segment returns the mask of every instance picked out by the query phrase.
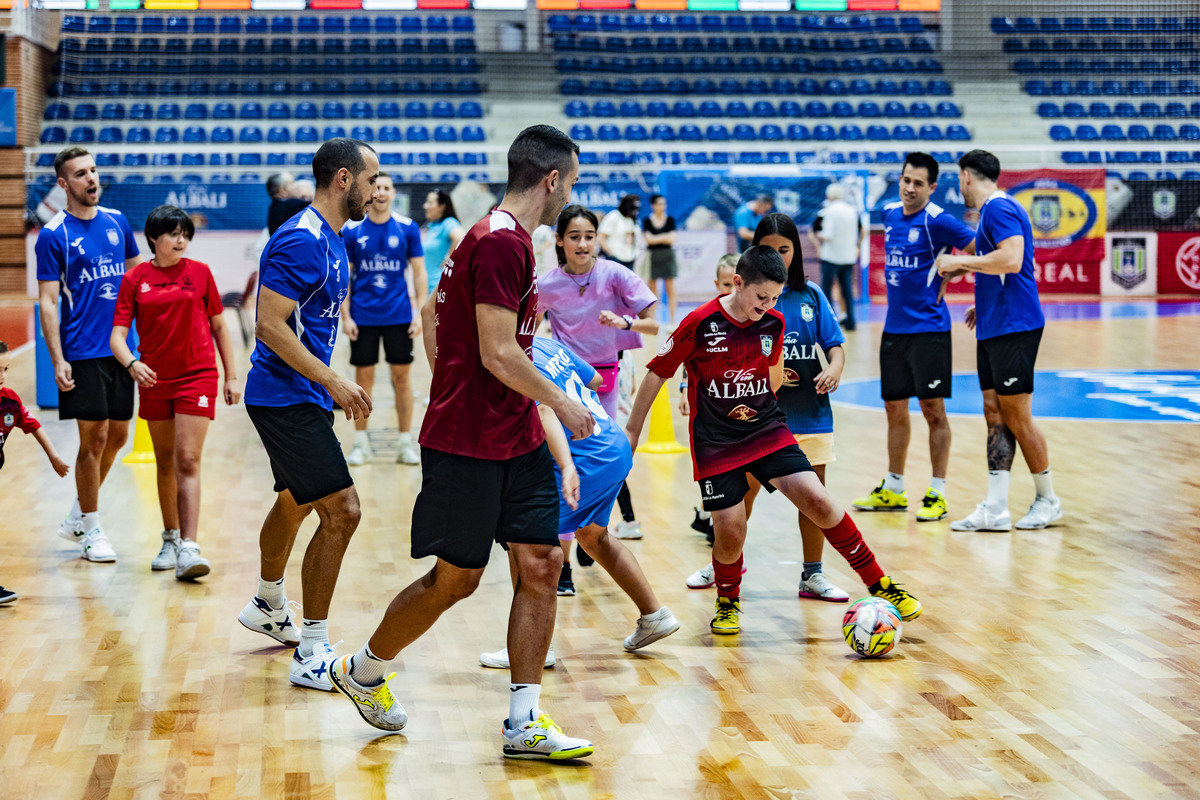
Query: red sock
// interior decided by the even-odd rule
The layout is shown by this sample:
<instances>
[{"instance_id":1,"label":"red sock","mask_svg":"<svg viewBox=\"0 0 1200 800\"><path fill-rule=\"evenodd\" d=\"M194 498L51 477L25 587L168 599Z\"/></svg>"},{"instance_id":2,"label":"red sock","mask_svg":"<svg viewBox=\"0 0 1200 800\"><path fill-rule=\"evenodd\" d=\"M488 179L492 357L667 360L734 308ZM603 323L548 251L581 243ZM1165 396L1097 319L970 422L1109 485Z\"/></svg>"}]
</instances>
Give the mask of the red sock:
<instances>
[{"instance_id":1,"label":"red sock","mask_svg":"<svg viewBox=\"0 0 1200 800\"><path fill-rule=\"evenodd\" d=\"M844 514L842 520L832 528L822 530L831 545L838 550L868 587L878 582L885 574L876 561L872 552L863 539L859 530L848 514Z\"/></svg>"},{"instance_id":2,"label":"red sock","mask_svg":"<svg viewBox=\"0 0 1200 800\"><path fill-rule=\"evenodd\" d=\"M718 561L714 557L712 562L713 566L718 596L731 598L735 600L739 598L743 563L743 558L740 554L737 560L734 564L724 564Z\"/></svg>"}]
</instances>

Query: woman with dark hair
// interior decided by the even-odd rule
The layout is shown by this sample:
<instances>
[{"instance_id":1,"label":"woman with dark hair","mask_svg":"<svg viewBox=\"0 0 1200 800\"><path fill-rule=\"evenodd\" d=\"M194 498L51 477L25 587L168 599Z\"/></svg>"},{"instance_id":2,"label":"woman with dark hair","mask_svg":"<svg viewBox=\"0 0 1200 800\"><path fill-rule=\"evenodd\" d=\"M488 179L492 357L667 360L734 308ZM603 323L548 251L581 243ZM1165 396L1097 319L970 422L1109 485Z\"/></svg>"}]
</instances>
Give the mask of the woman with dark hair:
<instances>
[{"instance_id":1,"label":"woman with dark hair","mask_svg":"<svg viewBox=\"0 0 1200 800\"><path fill-rule=\"evenodd\" d=\"M221 298L208 265L183 257L196 229L192 221L182 209L166 204L151 211L143 230L153 258L126 272L120 286L110 342L114 355L139 386L138 415L147 422L155 453L159 500L164 526L161 549L150 565L155 571L174 568L177 580L194 579L210 573L210 563L200 555L197 539L200 498L200 463L204 441L219 395L228 406L239 402L241 395L230 337L222 316ZM133 321L137 321L140 355L135 357L125 341ZM219 391L214 342L221 356L225 379Z\"/></svg>"},{"instance_id":2,"label":"woman with dark hair","mask_svg":"<svg viewBox=\"0 0 1200 800\"><path fill-rule=\"evenodd\" d=\"M668 216L666 212L667 205L665 197L660 194L653 194L650 200L651 214L643 219L642 226L647 244L649 259L649 275L652 287L662 301L663 294L658 294L658 280L663 281L668 310L669 325L674 326L676 315L676 302L674 286L674 280L677 274L677 262L673 247L676 240L676 223L673 217Z\"/></svg>"},{"instance_id":3,"label":"woman with dark hair","mask_svg":"<svg viewBox=\"0 0 1200 800\"><path fill-rule=\"evenodd\" d=\"M605 215L597 230L599 249L606 257L630 269L634 268L637 252L636 232L637 228L637 220L641 206L640 198L636 195L631 194L623 196L615 210Z\"/></svg>"},{"instance_id":4,"label":"woman with dark hair","mask_svg":"<svg viewBox=\"0 0 1200 800\"><path fill-rule=\"evenodd\" d=\"M429 295L433 295L440 280L443 263L448 255L465 235L465 231L458 218L449 192L441 189L429 191L423 207L428 223L422 231L422 248L424 252Z\"/></svg>"},{"instance_id":5,"label":"woman with dark hair","mask_svg":"<svg viewBox=\"0 0 1200 800\"><path fill-rule=\"evenodd\" d=\"M837 388L844 364L843 336L828 300L818 285L806 279L803 267L803 252L797 227L791 217L781 213L770 213L759 222L754 232L753 245L768 246L780 254L788 271L788 280L775 308L785 317L785 332L783 344L784 381L777 394L778 403L785 413L789 430L808 459L821 483L825 483L826 465L835 460L833 445L833 420L828 394ZM846 602L850 595L829 582L822 573L822 558L825 536L820 527L800 513L799 522L802 536L804 563L798 596L832 602ZM714 569L710 563L688 579L688 585L703 588L712 583L706 572ZM745 500L748 515L761 485L748 474L749 488ZM828 366L822 366L821 350Z\"/></svg>"}]
</instances>

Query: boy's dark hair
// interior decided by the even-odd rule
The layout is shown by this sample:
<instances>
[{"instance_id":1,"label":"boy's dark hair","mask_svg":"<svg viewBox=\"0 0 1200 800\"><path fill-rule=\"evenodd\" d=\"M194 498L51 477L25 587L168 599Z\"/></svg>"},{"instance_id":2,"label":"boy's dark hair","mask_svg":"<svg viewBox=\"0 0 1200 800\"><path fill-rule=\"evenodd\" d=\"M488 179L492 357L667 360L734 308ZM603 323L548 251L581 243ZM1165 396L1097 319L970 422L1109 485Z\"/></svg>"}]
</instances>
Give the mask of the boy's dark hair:
<instances>
[{"instance_id":1,"label":"boy's dark hair","mask_svg":"<svg viewBox=\"0 0 1200 800\"><path fill-rule=\"evenodd\" d=\"M911 152L905 157L904 166L911 166L917 169L923 168L927 171L928 179L928 183L931 185L937 182L939 171L939 166L937 161L933 157L926 153L920 152Z\"/></svg>"},{"instance_id":2,"label":"boy's dark hair","mask_svg":"<svg viewBox=\"0 0 1200 800\"><path fill-rule=\"evenodd\" d=\"M594 212L580 204L568 204L558 216L556 230L558 238L563 238L572 220L578 217L583 217L590 221L594 228L598 228L598 218ZM565 250L556 243L555 247L558 264L562 265L566 263Z\"/></svg>"},{"instance_id":3,"label":"boy's dark hair","mask_svg":"<svg viewBox=\"0 0 1200 800\"><path fill-rule=\"evenodd\" d=\"M340 169L345 168L355 177L365 169L366 165L362 153L362 148L374 152L370 145L360 140L346 137L338 137L326 141L319 149L313 158L312 167L316 189L321 189L329 187L335 175Z\"/></svg>"},{"instance_id":4,"label":"boy's dark hair","mask_svg":"<svg viewBox=\"0 0 1200 800\"><path fill-rule=\"evenodd\" d=\"M8 342L0 341L0 354L4 354L9 352L9 347L7 343Z\"/></svg>"},{"instance_id":5,"label":"boy's dark hair","mask_svg":"<svg viewBox=\"0 0 1200 800\"><path fill-rule=\"evenodd\" d=\"M979 176L994 182L998 180L1001 173L1000 163L996 156L986 150L976 149L964 154L958 161L958 166L962 169L969 170Z\"/></svg>"},{"instance_id":6,"label":"boy's dark hair","mask_svg":"<svg viewBox=\"0 0 1200 800\"><path fill-rule=\"evenodd\" d=\"M764 238L771 235L779 235L791 241L793 248L793 256L791 264L787 269L788 276L786 282L788 290L799 290L805 287L807 279L804 272L803 263L804 255L797 227L791 217L779 212L773 212L763 217L754 231L753 244L759 246Z\"/></svg>"},{"instance_id":7,"label":"boy's dark hair","mask_svg":"<svg viewBox=\"0 0 1200 800\"><path fill-rule=\"evenodd\" d=\"M788 275L781 256L773 249L769 247L758 245L749 248L743 252L738 262L736 274L741 276L745 285L750 285L763 282L786 283Z\"/></svg>"},{"instance_id":8,"label":"boy's dark hair","mask_svg":"<svg viewBox=\"0 0 1200 800\"><path fill-rule=\"evenodd\" d=\"M56 156L54 162L54 166L56 177L64 177L63 172L63 168L66 162L84 156L90 155L90 151L83 147L79 146L71 146L59 152Z\"/></svg>"},{"instance_id":9,"label":"boy's dark hair","mask_svg":"<svg viewBox=\"0 0 1200 800\"><path fill-rule=\"evenodd\" d=\"M450 193L443 189L433 190L437 197L437 204L443 207L443 214L442 219L453 218L458 219Z\"/></svg>"},{"instance_id":10,"label":"boy's dark hair","mask_svg":"<svg viewBox=\"0 0 1200 800\"><path fill-rule=\"evenodd\" d=\"M579 154L579 146L565 133L551 125L536 125L523 129L508 150L508 179L506 192L520 193L533 189L550 171L557 170L564 176L571 167L571 156Z\"/></svg>"},{"instance_id":11,"label":"boy's dark hair","mask_svg":"<svg viewBox=\"0 0 1200 800\"><path fill-rule=\"evenodd\" d=\"M151 252L155 254L154 240L160 236L181 230L189 240L193 239L195 234L195 227L192 220L185 211L175 205L160 205L151 211L146 220L144 230L144 234Z\"/></svg>"}]
</instances>

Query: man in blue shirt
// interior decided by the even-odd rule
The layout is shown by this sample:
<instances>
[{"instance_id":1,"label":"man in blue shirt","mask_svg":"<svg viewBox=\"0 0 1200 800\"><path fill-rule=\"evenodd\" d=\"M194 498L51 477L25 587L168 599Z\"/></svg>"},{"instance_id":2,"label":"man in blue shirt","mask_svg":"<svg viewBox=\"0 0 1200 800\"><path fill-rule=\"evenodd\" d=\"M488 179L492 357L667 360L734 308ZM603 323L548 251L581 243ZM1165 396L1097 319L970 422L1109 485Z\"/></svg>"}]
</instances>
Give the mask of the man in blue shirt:
<instances>
[{"instance_id":1,"label":"man in blue shirt","mask_svg":"<svg viewBox=\"0 0 1200 800\"><path fill-rule=\"evenodd\" d=\"M1033 236L1029 216L1014 198L996 188L1001 164L989 151L972 150L959 159L961 189L967 206L980 209L975 256L941 255L935 264L944 279L968 272L975 273L975 307L968 312L967 323L977 334L977 365L988 430L989 494L970 516L951 524L952 530L1011 530L1012 524L1008 508L1009 475L1018 442L1035 482L1036 496L1027 514L1015 524L1018 529L1040 529L1062 517L1062 504L1053 492L1047 443L1032 418L1031 399L1034 386L1034 367L1044 324L1035 277Z\"/></svg>"},{"instance_id":2,"label":"man in blue shirt","mask_svg":"<svg viewBox=\"0 0 1200 800\"><path fill-rule=\"evenodd\" d=\"M943 281L934 267L936 257L955 248L974 254L974 232L929 199L937 184L938 163L926 153L914 152L907 155L899 183L900 201L885 206L883 217L886 256L885 267L888 307L880 348L881 391L888 422L888 474L869 496L853 502L859 510L904 512L908 508L903 476L911 434L909 399L915 396L928 425L932 480L916 516L918 521L938 521L947 515L945 485L952 437L943 399L950 397L952 380L950 314L940 295Z\"/></svg>"},{"instance_id":3,"label":"man in blue shirt","mask_svg":"<svg viewBox=\"0 0 1200 800\"><path fill-rule=\"evenodd\" d=\"M116 556L99 523L98 491L127 437L133 410L133 381L126 364L118 364L109 345L118 291L124 272L140 263L139 250L130 225L120 211L99 206L100 183L94 158L83 147L70 147L57 154L54 165L58 183L67 193L67 205L40 231L35 245L41 327L54 368L59 394L60 418L77 420L80 442L75 468L77 500L58 530L59 536L82 545L82 557L93 562L115 562ZM57 306L62 295L61 320Z\"/></svg>"},{"instance_id":4,"label":"man in blue shirt","mask_svg":"<svg viewBox=\"0 0 1200 800\"><path fill-rule=\"evenodd\" d=\"M342 232L350 267L350 292L342 307L342 326L351 343L350 363L355 366L355 381L370 394L373 387L381 340L390 369L398 421L399 443L397 462L412 465L420 464L419 452L410 435L413 407L410 372L413 355L413 339L421 333L419 314L415 314L405 275L406 268L412 268L416 310L425 304L427 283L419 228L410 218L391 212L396 190L391 177L381 172L376 181L374 195L365 220L348 222ZM352 466L361 465L371 457L367 433L367 419L355 420L356 438L346 462Z\"/></svg>"},{"instance_id":5,"label":"man in blue shirt","mask_svg":"<svg viewBox=\"0 0 1200 800\"><path fill-rule=\"evenodd\" d=\"M246 384L245 405L270 460L277 498L260 532L261 575L257 594L238 616L244 626L296 647L289 678L295 684L332 692L327 666L336 656L328 641L327 613L345 549L360 520L359 500L333 427L332 402L336 402L350 420L367 417L372 407L368 392L329 367L349 280L349 262L339 233L347 220L362 220L378 171L378 157L366 143L340 137L323 143L311 163L317 189L313 203L280 226L261 256L256 328L257 342ZM289 614L283 584L284 570L301 521L315 508L321 520L307 550L301 577L305 605L299 634Z\"/></svg>"},{"instance_id":6,"label":"man in blue shirt","mask_svg":"<svg viewBox=\"0 0 1200 800\"><path fill-rule=\"evenodd\" d=\"M743 204L734 212L734 226L738 243L739 252L743 252L752 245L755 231L758 225L766 214L770 212L773 207L773 196L763 193L758 195L753 199Z\"/></svg>"}]
</instances>

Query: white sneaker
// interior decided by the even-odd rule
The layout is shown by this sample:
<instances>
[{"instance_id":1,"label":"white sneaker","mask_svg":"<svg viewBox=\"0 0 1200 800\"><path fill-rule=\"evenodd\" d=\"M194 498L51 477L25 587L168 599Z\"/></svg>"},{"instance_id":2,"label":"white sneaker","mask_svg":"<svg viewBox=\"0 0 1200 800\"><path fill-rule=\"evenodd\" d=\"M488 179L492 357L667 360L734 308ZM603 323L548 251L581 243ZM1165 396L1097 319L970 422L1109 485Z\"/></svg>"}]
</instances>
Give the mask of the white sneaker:
<instances>
[{"instance_id":1,"label":"white sneaker","mask_svg":"<svg viewBox=\"0 0 1200 800\"><path fill-rule=\"evenodd\" d=\"M419 449L416 443L411 441L400 444L397 455L397 463L409 465L419 465L421 462Z\"/></svg>"},{"instance_id":2,"label":"white sneaker","mask_svg":"<svg viewBox=\"0 0 1200 800\"><path fill-rule=\"evenodd\" d=\"M161 534L163 543L159 552L151 563L151 570L160 571L175 568L177 561L177 550L180 540L178 531L170 531L164 530Z\"/></svg>"},{"instance_id":3,"label":"white sneaker","mask_svg":"<svg viewBox=\"0 0 1200 800\"><path fill-rule=\"evenodd\" d=\"M1006 532L1011 530L1012 526L1010 513L1006 506L1000 513L993 512L986 503L979 503L975 510L968 517L951 523L949 529L957 531L991 531Z\"/></svg>"},{"instance_id":4,"label":"white sneaker","mask_svg":"<svg viewBox=\"0 0 1200 800\"><path fill-rule=\"evenodd\" d=\"M289 676L291 683L300 686L325 691L335 691L329 675L329 669L333 661L338 658L334 650L336 646L341 644L340 640L335 646L325 642L319 642L314 648L312 655L305 657L301 657L298 646L295 651L289 670Z\"/></svg>"},{"instance_id":5,"label":"white sneaker","mask_svg":"<svg viewBox=\"0 0 1200 800\"><path fill-rule=\"evenodd\" d=\"M695 589L707 589L715 586L715 574L712 562L710 562L690 575L686 582L688 588ZM742 574L746 574L747 568L743 566Z\"/></svg>"},{"instance_id":6,"label":"white sneaker","mask_svg":"<svg viewBox=\"0 0 1200 800\"><path fill-rule=\"evenodd\" d=\"M347 457L346 461L349 466L360 466L370 459L372 454L369 445L361 445L356 443Z\"/></svg>"},{"instance_id":7,"label":"white sneaker","mask_svg":"<svg viewBox=\"0 0 1200 800\"><path fill-rule=\"evenodd\" d=\"M175 575L177 580L191 580L209 574L211 567L210 562L201 556L196 542L189 540L182 540L177 549L177 562L175 568Z\"/></svg>"},{"instance_id":8,"label":"white sneaker","mask_svg":"<svg viewBox=\"0 0 1200 800\"><path fill-rule=\"evenodd\" d=\"M507 648L501 650L489 653L482 653L479 658L480 664L485 667L500 669L510 669L510 661ZM544 668L551 668L555 666L556 662L556 658L551 644L546 656L544 663Z\"/></svg>"},{"instance_id":9,"label":"white sneaker","mask_svg":"<svg viewBox=\"0 0 1200 800\"><path fill-rule=\"evenodd\" d=\"M827 578L821 573L816 573L806 580L800 580L798 596L802 598L808 598L831 602L843 603L849 601L849 595L843 590L829 582Z\"/></svg>"},{"instance_id":10,"label":"white sneaker","mask_svg":"<svg viewBox=\"0 0 1200 800\"><path fill-rule=\"evenodd\" d=\"M394 698L388 688L387 683L396 673L389 674L382 683L373 687L364 687L353 680L349 674L352 656L344 656L334 659L329 668L329 675L334 689L351 700L362 718L369 724L379 729L387 731L398 731L403 729L407 721L407 715L404 709Z\"/></svg>"},{"instance_id":11,"label":"white sneaker","mask_svg":"<svg viewBox=\"0 0 1200 800\"><path fill-rule=\"evenodd\" d=\"M1041 496L1037 496L1031 505L1027 514L1016 523L1016 528L1025 530L1046 528L1051 522L1059 521L1063 515L1061 501L1057 498L1052 499Z\"/></svg>"},{"instance_id":12,"label":"white sneaker","mask_svg":"<svg viewBox=\"0 0 1200 800\"><path fill-rule=\"evenodd\" d=\"M301 617L300 604L294 601L290 602L285 599L282 608L273 609L267 601L255 596L238 615L238 621L245 627L253 631L265 634L283 644L295 647L300 642L300 632L292 620Z\"/></svg>"},{"instance_id":13,"label":"white sneaker","mask_svg":"<svg viewBox=\"0 0 1200 800\"><path fill-rule=\"evenodd\" d=\"M643 535L640 527L640 523L635 520L627 522L623 520L616 524L613 531L613 535L618 539L629 540L637 540L642 539Z\"/></svg>"},{"instance_id":14,"label":"white sneaker","mask_svg":"<svg viewBox=\"0 0 1200 800\"><path fill-rule=\"evenodd\" d=\"M68 514L59 527L57 531L57 535L66 540L78 543L82 540L85 532L83 528L82 518Z\"/></svg>"},{"instance_id":15,"label":"white sneaker","mask_svg":"<svg viewBox=\"0 0 1200 800\"><path fill-rule=\"evenodd\" d=\"M591 742L566 736L558 725L545 713L535 709L532 713L532 718L516 727L510 727L510 721L506 720L502 727L502 731L505 741L502 753L507 758L533 760L562 760L582 758L593 754L594 748Z\"/></svg>"},{"instance_id":16,"label":"white sneaker","mask_svg":"<svg viewBox=\"0 0 1200 800\"><path fill-rule=\"evenodd\" d=\"M639 617L636 631L624 639L624 648L628 651L633 651L646 646L666 637L679 630L680 624L672 612L665 606L654 614Z\"/></svg>"},{"instance_id":17,"label":"white sneaker","mask_svg":"<svg viewBox=\"0 0 1200 800\"><path fill-rule=\"evenodd\" d=\"M116 562L116 555L109 541L101 528L96 527L82 536L82 557L89 561L107 563Z\"/></svg>"}]
</instances>

